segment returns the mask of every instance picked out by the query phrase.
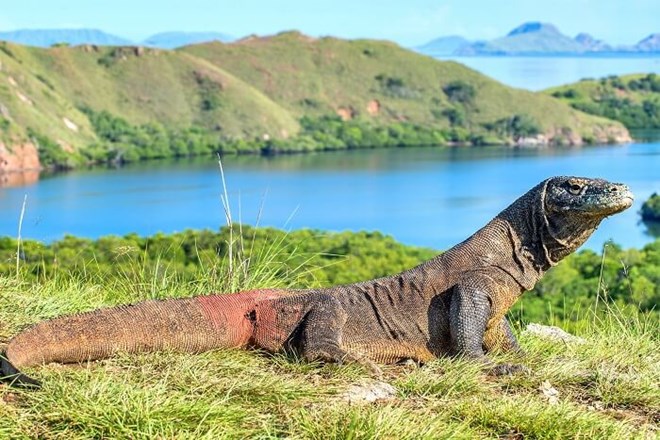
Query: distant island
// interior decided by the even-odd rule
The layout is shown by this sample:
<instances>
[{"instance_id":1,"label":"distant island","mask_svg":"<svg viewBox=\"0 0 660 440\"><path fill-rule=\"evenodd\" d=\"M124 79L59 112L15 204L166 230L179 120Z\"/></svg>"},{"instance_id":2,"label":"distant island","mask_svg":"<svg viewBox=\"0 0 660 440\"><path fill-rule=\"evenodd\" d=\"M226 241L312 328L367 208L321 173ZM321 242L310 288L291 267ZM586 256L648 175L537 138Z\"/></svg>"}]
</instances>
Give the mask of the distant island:
<instances>
[{"instance_id":1,"label":"distant island","mask_svg":"<svg viewBox=\"0 0 660 440\"><path fill-rule=\"evenodd\" d=\"M0 170L46 167L67 168L102 162L119 163L155 158L189 156L219 152L266 154L345 149L423 145L568 145L630 141L629 133L621 123L581 112L554 97L508 87L458 63L435 60L388 42L368 40L344 40L331 37L315 38L293 31L265 37L252 36L228 44L218 42L190 45L172 51L138 46L62 45L45 49L0 41Z\"/></svg>"},{"instance_id":2,"label":"distant island","mask_svg":"<svg viewBox=\"0 0 660 440\"><path fill-rule=\"evenodd\" d=\"M232 36L217 32L166 32L155 34L141 41L134 41L96 29L22 29L12 31L0 32L0 40L24 45L44 48L59 45L68 45L72 46L81 45L114 46L137 45L167 49L172 49L192 44L214 41L228 42L234 40Z\"/></svg>"},{"instance_id":3,"label":"distant island","mask_svg":"<svg viewBox=\"0 0 660 440\"><path fill-rule=\"evenodd\" d=\"M531 55L578 55L583 56L613 54L660 54L660 33L651 34L632 46L613 46L586 33L580 33L573 38L562 33L553 24L538 22L527 22L515 28L505 36L487 41L471 41L461 36L456 35L440 37L413 49L419 52L433 56L508 56Z\"/></svg>"}]
</instances>

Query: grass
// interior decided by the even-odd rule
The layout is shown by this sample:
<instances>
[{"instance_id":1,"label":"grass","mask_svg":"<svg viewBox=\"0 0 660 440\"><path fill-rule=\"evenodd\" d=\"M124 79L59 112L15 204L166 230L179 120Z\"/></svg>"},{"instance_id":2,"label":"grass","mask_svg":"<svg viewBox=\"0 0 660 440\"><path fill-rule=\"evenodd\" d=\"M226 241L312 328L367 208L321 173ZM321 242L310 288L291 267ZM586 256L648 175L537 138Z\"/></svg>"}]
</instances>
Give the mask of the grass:
<instances>
[{"instance_id":1,"label":"grass","mask_svg":"<svg viewBox=\"0 0 660 440\"><path fill-rule=\"evenodd\" d=\"M27 371L44 383L40 391L23 391L0 386L0 438L56 438L77 439L100 438L285 438L336 439L501 438L514 439L599 438L655 438L660 420L660 356L657 319L625 316L620 310L613 308L580 331L584 344L554 343L523 333L520 340L527 354L523 361L532 372L509 377L494 378L484 375L475 364L457 359L441 358L422 367L386 366L384 380L396 388L397 394L393 399L369 404L349 404L340 396L351 385L370 378L367 371L356 365L330 365L312 364L284 356L237 350L221 350L195 355L157 353L129 356L72 366L50 365ZM136 265L125 277L108 278L57 276L29 284L16 277L0 276L0 337L4 341L27 325L54 316L143 299L188 296L215 290L256 287L276 282L270 275L279 255L277 242L249 262L231 266L237 280L222 279L229 267L209 268L209 276L184 284L165 266L158 277ZM557 404L551 404L538 387L546 381L559 392ZM234 257L241 263L240 245ZM496 361L512 361L501 354Z\"/></svg>"}]
</instances>

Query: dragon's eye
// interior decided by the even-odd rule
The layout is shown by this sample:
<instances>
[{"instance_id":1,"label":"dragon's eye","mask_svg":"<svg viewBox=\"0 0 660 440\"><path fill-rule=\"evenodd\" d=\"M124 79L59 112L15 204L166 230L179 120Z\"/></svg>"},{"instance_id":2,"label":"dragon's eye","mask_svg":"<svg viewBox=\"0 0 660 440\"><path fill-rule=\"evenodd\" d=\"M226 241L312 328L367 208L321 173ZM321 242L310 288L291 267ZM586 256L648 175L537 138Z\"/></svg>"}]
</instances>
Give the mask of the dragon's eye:
<instances>
[{"instance_id":1,"label":"dragon's eye","mask_svg":"<svg viewBox=\"0 0 660 440\"><path fill-rule=\"evenodd\" d=\"M583 188L583 185L579 184L575 182L570 182L568 188L569 192L574 195L579 195Z\"/></svg>"}]
</instances>

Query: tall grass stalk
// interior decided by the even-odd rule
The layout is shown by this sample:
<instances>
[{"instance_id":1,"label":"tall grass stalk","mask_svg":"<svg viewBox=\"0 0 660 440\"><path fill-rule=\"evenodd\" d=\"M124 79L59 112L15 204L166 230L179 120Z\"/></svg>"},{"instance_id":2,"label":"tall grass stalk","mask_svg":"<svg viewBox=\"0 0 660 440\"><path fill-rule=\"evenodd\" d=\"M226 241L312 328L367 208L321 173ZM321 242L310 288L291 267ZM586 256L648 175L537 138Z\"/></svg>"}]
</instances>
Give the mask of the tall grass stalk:
<instances>
[{"instance_id":1,"label":"tall grass stalk","mask_svg":"<svg viewBox=\"0 0 660 440\"><path fill-rule=\"evenodd\" d=\"M19 278L20 276L20 266L21 248L22 232L22 228L26 206L27 200L27 194L25 194L24 197L20 214L18 226L17 240L16 263L16 277Z\"/></svg>"},{"instance_id":2,"label":"tall grass stalk","mask_svg":"<svg viewBox=\"0 0 660 440\"><path fill-rule=\"evenodd\" d=\"M231 277L233 274L233 224L230 205L228 195L227 188L223 166L221 157L222 156L218 155L218 162L221 178L222 189L221 200L225 216L226 223L229 229L230 233L229 245L228 249L229 257L229 276Z\"/></svg>"},{"instance_id":3,"label":"tall grass stalk","mask_svg":"<svg viewBox=\"0 0 660 440\"><path fill-rule=\"evenodd\" d=\"M594 311L596 312L598 309L600 294L602 288L605 293L603 286L603 271L604 267L607 248L607 244L608 243L604 244L601 259L600 271L599 275Z\"/></svg>"}]
</instances>

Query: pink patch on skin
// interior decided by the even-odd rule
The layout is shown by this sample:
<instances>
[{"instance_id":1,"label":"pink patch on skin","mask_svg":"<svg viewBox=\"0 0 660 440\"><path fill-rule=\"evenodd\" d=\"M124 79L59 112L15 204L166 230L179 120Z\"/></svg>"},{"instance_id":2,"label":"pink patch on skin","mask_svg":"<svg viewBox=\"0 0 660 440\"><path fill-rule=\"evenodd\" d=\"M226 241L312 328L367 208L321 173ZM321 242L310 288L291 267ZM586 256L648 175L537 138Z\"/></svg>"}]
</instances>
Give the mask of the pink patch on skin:
<instances>
[{"instance_id":1,"label":"pink patch on skin","mask_svg":"<svg viewBox=\"0 0 660 440\"><path fill-rule=\"evenodd\" d=\"M262 289L223 295L212 295L200 296L196 298L201 307L203 313L216 330L226 336L226 347L239 347L247 345L253 334L253 323L250 318L250 312L254 311L256 305L259 301L279 298L277 291L272 289Z\"/></svg>"}]
</instances>

